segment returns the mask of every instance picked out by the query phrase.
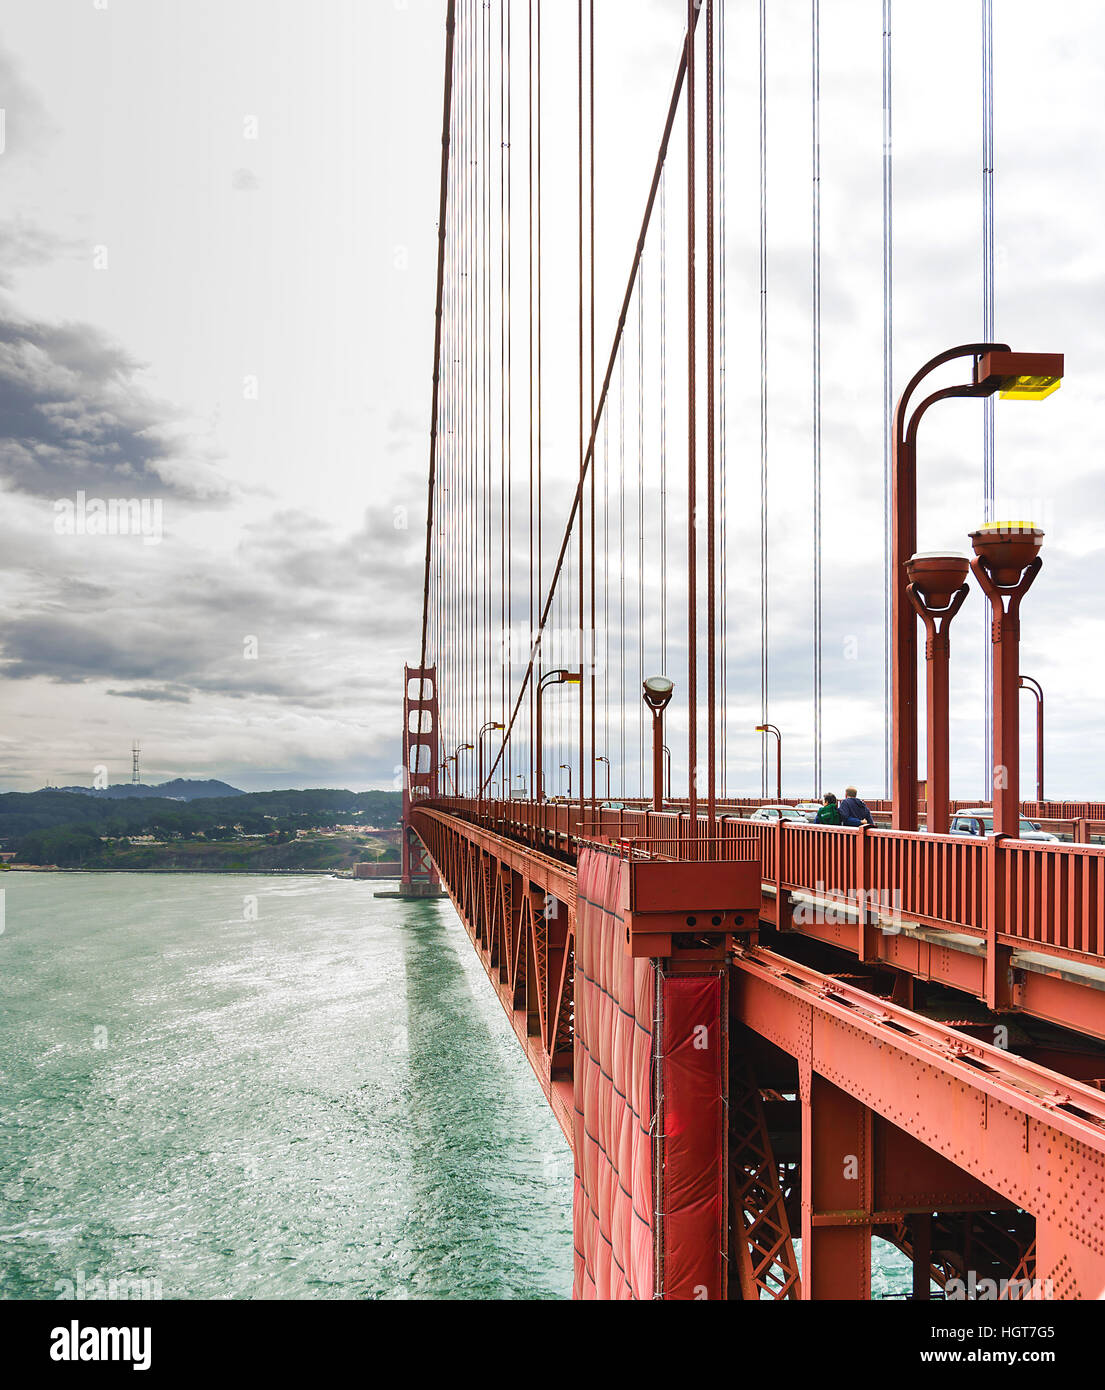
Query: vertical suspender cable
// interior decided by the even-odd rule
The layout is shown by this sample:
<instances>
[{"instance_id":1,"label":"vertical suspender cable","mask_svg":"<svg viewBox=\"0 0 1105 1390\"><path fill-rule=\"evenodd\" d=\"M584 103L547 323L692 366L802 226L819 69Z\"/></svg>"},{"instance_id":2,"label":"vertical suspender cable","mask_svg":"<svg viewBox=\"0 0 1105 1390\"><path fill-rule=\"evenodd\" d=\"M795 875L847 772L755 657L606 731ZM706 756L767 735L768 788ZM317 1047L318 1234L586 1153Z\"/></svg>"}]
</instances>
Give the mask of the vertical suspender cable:
<instances>
[{"instance_id":1,"label":"vertical suspender cable","mask_svg":"<svg viewBox=\"0 0 1105 1390\"><path fill-rule=\"evenodd\" d=\"M718 10L718 187L720 253L718 267L719 290L718 301L719 341L718 391L719 546L720 642L720 789L723 800L727 794L727 615L727 550L726 447L727 443L726 374L726 51L726 8L723 3Z\"/></svg>"},{"instance_id":2,"label":"vertical suspender cable","mask_svg":"<svg viewBox=\"0 0 1105 1390\"><path fill-rule=\"evenodd\" d=\"M688 738L689 806L693 834L697 840L697 586L697 462L696 365L697 330L696 311L696 204L695 171L696 157L695 38L696 0L688 0L687 58L686 65L687 136L688 310L688 354L687 365L688 399Z\"/></svg>"},{"instance_id":3,"label":"vertical suspender cable","mask_svg":"<svg viewBox=\"0 0 1105 1390\"><path fill-rule=\"evenodd\" d=\"M820 176L820 0L811 0L812 58L811 62L812 152L812 302L813 359L812 364L813 422L813 633L814 791L820 796L822 781L822 524L821 501L822 455L821 308L821 201Z\"/></svg>"},{"instance_id":4,"label":"vertical suspender cable","mask_svg":"<svg viewBox=\"0 0 1105 1390\"><path fill-rule=\"evenodd\" d=\"M619 350L619 536L618 559L619 593L619 698L618 702L620 749L620 784L622 797L626 794L626 654L625 577L626 538L625 441L625 353L624 345Z\"/></svg>"},{"instance_id":5,"label":"vertical suspender cable","mask_svg":"<svg viewBox=\"0 0 1105 1390\"><path fill-rule=\"evenodd\" d=\"M531 640L536 627L535 539L536 498L535 489L535 416L534 399L535 377L535 278L534 269L535 247L535 190L534 167L535 138L534 103L535 96L534 63L535 51L534 12L535 0L529 0L528 15L528 101L527 124L528 146L528 328L529 384L528 407L529 443L528 531L529 547L529 624ZM535 686L530 684L529 758L531 795L535 800L539 793L539 776L536 766L535 725Z\"/></svg>"},{"instance_id":6,"label":"vertical suspender cable","mask_svg":"<svg viewBox=\"0 0 1105 1390\"><path fill-rule=\"evenodd\" d=\"M504 139L506 148L504 172L505 188L504 195L506 224L505 259L505 296L504 319L506 330L504 395L506 419L506 490L505 513L506 541L506 680L501 707L504 721L507 698L513 687L513 645L511 636L514 626L513 583L514 565L513 546L513 424L512 372L513 352L512 311L513 251L512 228L512 93L510 80L512 49L512 12L510 0L503 5L506 26L504 52L506 110ZM507 766L500 778L504 797L509 797L514 778L514 748L512 744L508 749Z\"/></svg>"},{"instance_id":7,"label":"vertical suspender cable","mask_svg":"<svg viewBox=\"0 0 1105 1390\"><path fill-rule=\"evenodd\" d=\"M610 613L609 590L610 522L610 411L606 410L603 417L603 464L604 486L603 527L603 629L604 633L603 700L604 755L609 759L611 750L610 737L610 691L612 674L610 662Z\"/></svg>"},{"instance_id":8,"label":"vertical suspender cable","mask_svg":"<svg viewBox=\"0 0 1105 1390\"><path fill-rule=\"evenodd\" d=\"M994 85L993 62L993 0L982 0L982 89L983 123L982 182L983 342L993 342L995 329L994 198ZM983 401L983 504L985 521L994 520L995 484L995 400L991 394ZM993 731L992 726L990 638L988 621L984 626L983 651L985 730L983 755L985 798L993 798Z\"/></svg>"},{"instance_id":9,"label":"vertical suspender cable","mask_svg":"<svg viewBox=\"0 0 1105 1390\"><path fill-rule=\"evenodd\" d=\"M644 430L644 380L645 260L642 261L638 285L638 413L637 434L638 450L637 495L638 512L637 523L637 565L638 695L637 704L639 735L639 763L641 779L640 795L646 799L650 793L646 771L645 738L645 707L640 695L644 679L645 620L644 603L644 457L645 453Z\"/></svg>"},{"instance_id":10,"label":"vertical suspender cable","mask_svg":"<svg viewBox=\"0 0 1105 1390\"><path fill-rule=\"evenodd\" d=\"M591 417L587 416L584 330L584 70L583 53L584 45L583 0L577 0L578 216L578 271L579 467L581 488L584 481L586 453ZM593 684L593 672L588 671L585 656L584 534L584 494L578 519L578 627L579 661L582 677L579 688L578 773L577 784L580 803L580 819L582 823L585 792L584 758L585 754L585 684Z\"/></svg>"},{"instance_id":11,"label":"vertical suspender cable","mask_svg":"<svg viewBox=\"0 0 1105 1390\"><path fill-rule=\"evenodd\" d=\"M882 159L882 190L883 212L882 242L883 262L883 545L884 562L883 613L884 796L889 799L892 794L891 692L892 648L891 596L893 585L892 567L891 502L892 438L894 409L893 386L893 243L892 56L892 0L883 0L882 71L883 142Z\"/></svg>"},{"instance_id":12,"label":"vertical suspender cable","mask_svg":"<svg viewBox=\"0 0 1105 1390\"><path fill-rule=\"evenodd\" d=\"M661 177L660 192L660 551L662 671L666 674L668 669L667 507L667 286L666 251L667 230L666 189L666 167Z\"/></svg>"},{"instance_id":13,"label":"vertical suspender cable","mask_svg":"<svg viewBox=\"0 0 1105 1390\"><path fill-rule=\"evenodd\" d=\"M589 198L589 267L588 276L590 300L589 374L589 420L593 423L595 406L596 316L595 281L595 0L589 0L589 35L588 48L589 70ZM593 814L596 800L596 672L595 668L596 586L596 473L592 466L590 473L590 636L588 655L591 665L590 700L590 791ZM583 772L581 768L581 795L582 799Z\"/></svg>"},{"instance_id":14,"label":"vertical suspender cable","mask_svg":"<svg viewBox=\"0 0 1105 1390\"><path fill-rule=\"evenodd\" d=\"M769 712L768 538L768 331L767 176L767 103L766 52L767 21L766 0L759 0L759 93L760 217L759 240L760 270L760 358L761 380L760 403L761 490L760 507L760 577L761 705L761 722L766 724ZM768 781L767 739L761 737L761 795L766 797Z\"/></svg>"},{"instance_id":15,"label":"vertical suspender cable","mask_svg":"<svg viewBox=\"0 0 1105 1390\"><path fill-rule=\"evenodd\" d=\"M706 175L707 239L706 293L707 309L707 654L707 807L710 853L714 854L713 837L716 815L716 693L717 679L716 626L716 434L715 263L716 255L715 232L715 0L706 0Z\"/></svg>"}]
</instances>

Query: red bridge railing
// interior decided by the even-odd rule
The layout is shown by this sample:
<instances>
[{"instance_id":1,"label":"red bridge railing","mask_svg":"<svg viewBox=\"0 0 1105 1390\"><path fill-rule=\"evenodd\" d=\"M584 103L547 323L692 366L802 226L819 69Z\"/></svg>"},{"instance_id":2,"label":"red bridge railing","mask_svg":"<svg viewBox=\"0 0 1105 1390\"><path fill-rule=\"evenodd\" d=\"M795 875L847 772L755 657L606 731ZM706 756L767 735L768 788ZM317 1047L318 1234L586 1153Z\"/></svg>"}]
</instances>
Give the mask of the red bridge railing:
<instances>
[{"instance_id":1,"label":"red bridge railing","mask_svg":"<svg viewBox=\"0 0 1105 1390\"><path fill-rule=\"evenodd\" d=\"M799 893L847 906L856 903L874 922L891 921L953 930L1105 966L1105 848L1088 844L1046 843L821 826L791 822L760 824L728 811L718 818L716 835L709 836L706 819L675 810L656 812L639 807L593 810L578 803L448 799L435 804L498 833L571 861L580 840L647 844L650 854L681 860L761 857L763 881L778 893Z\"/></svg>"}]
</instances>

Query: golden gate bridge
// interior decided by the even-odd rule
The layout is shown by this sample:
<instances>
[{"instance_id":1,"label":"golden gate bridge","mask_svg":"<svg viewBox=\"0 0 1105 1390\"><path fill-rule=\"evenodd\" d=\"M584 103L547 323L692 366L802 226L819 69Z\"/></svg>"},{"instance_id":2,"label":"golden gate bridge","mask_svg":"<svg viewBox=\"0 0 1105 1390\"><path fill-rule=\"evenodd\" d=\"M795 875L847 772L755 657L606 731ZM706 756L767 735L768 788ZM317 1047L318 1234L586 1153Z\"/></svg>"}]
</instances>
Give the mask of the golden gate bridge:
<instances>
[{"instance_id":1,"label":"golden gate bridge","mask_svg":"<svg viewBox=\"0 0 1105 1390\"><path fill-rule=\"evenodd\" d=\"M782 732L772 720L769 489L781 486L768 456L767 4L758 7L760 415L759 729L764 747L760 796L735 796L729 784L734 635L752 606L735 602L729 527L736 488L727 390L728 10L725 0L689 0L672 43L673 78L632 249L615 293L599 277L596 1L448 0L424 600L419 660L405 671L403 893L415 899L448 891L574 1155L575 1295L580 1298L869 1299L872 1237L889 1240L912 1261L914 1299L991 1286L1000 1298L1097 1298L1105 1288L1105 854L1105 802L1044 802L1041 717L1036 801L1021 799L1020 755L1020 607L1043 566L1040 527L994 516L994 400L1048 398L1064 377L1063 355L994 341L992 8L983 1L983 337L936 354L894 392L891 0L882 5L883 440L884 594L869 596L883 620L886 790L863 825L811 824L782 799ZM919 549L917 496L923 417L947 399L979 399L985 439L981 510L966 554ZM810 6L813 777L820 791L823 736L822 362L820 4ZM968 803L950 797L949 629L973 586L987 603L987 797ZM549 123L574 156L549 195ZM605 299L617 306L608 340L600 334ZM778 795L767 798L774 735ZM949 833L965 811L978 834Z\"/></svg>"}]
</instances>

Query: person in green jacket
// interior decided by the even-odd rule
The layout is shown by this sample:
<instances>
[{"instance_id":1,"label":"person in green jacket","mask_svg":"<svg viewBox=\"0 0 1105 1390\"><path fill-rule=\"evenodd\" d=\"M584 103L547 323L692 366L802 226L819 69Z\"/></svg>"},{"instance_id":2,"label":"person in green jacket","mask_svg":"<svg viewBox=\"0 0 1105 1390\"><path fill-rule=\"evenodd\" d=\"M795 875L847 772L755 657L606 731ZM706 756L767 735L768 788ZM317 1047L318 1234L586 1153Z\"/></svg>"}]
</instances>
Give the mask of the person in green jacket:
<instances>
[{"instance_id":1,"label":"person in green jacket","mask_svg":"<svg viewBox=\"0 0 1105 1390\"><path fill-rule=\"evenodd\" d=\"M830 792L825 794L822 805L816 816L816 823L840 826L842 821L835 794Z\"/></svg>"}]
</instances>

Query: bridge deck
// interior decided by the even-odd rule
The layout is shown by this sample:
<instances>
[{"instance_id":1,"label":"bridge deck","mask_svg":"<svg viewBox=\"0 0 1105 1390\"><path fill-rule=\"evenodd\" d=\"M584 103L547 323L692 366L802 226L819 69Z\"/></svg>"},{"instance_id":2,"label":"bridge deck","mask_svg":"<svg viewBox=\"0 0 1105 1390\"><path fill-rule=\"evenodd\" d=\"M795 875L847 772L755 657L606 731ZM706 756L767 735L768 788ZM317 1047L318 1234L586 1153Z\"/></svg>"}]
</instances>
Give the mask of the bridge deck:
<instances>
[{"instance_id":1,"label":"bridge deck","mask_svg":"<svg viewBox=\"0 0 1105 1390\"><path fill-rule=\"evenodd\" d=\"M869 1297L864 1234L877 1231L907 1244L916 1238L917 1212L1016 1209L1032 1214L1035 1243L1024 1256L1060 1297L1097 1297L1105 1242L1105 1102L1100 1048L1076 1076L1062 1073L755 943L731 952L730 1017L790 1059L801 1101L803 1141L822 1167L854 1128L864 1167L861 1207L802 1182L802 1240L825 1242L824 1257L808 1265L804 1297ZM578 807L435 802L414 807L411 823L431 854L570 1145L572 1138L572 966L576 892L575 852L602 833L627 856L704 858L710 843L683 819L643 812L608 812L602 825L580 822ZM866 886L904 864L915 872L938 863L950 871L938 910L992 904L994 886L1028 893L1033 875L1078 875L1088 852L1095 865L1102 852L1071 846L955 843L949 855L941 837L902 836L823 828L759 826L733 821L715 848L735 858L766 857L762 893L765 919L784 898L792 915L808 900L833 901L797 884ZM1067 946L1062 958L1026 948L1031 936L996 930L994 915L965 923L929 912L930 925L865 921L863 908L850 922L789 924L790 929L829 940L828 926L842 934L838 943L871 960L870 938L913 939L913 952L974 961L982 999L994 985L990 952L1007 950L1025 974L1029 955L1070 963L1072 980L1100 1011L1100 981L1076 973L1090 954ZM953 892L970 874L984 883L973 899ZM901 1144L911 1145L908 1161L886 1163ZM871 1125L889 1124L875 1144Z\"/></svg>"},{"instance_id":2,"label":"bridge deck","mask_svg":"<svg viewBox=\"0 0 1105 1390\"><path fill-rule=\"evenodd\" d=\"M581 842L620 844L642 854L676 860L759 857L762 865L761 919L782 930L797 932L854 953L863 962L883 964L974 995L993 1009L1019 1011L1095 1038L1105 1039L1105 847L1082 844L1028 842L785 823L755 823L730 812L719 817L716 837L709 837L707 820L679 811L595 810L576 804L451 799L434 804L479 826L487 837L502 837L571 864Z\"/></svg>"}]
</instances>

